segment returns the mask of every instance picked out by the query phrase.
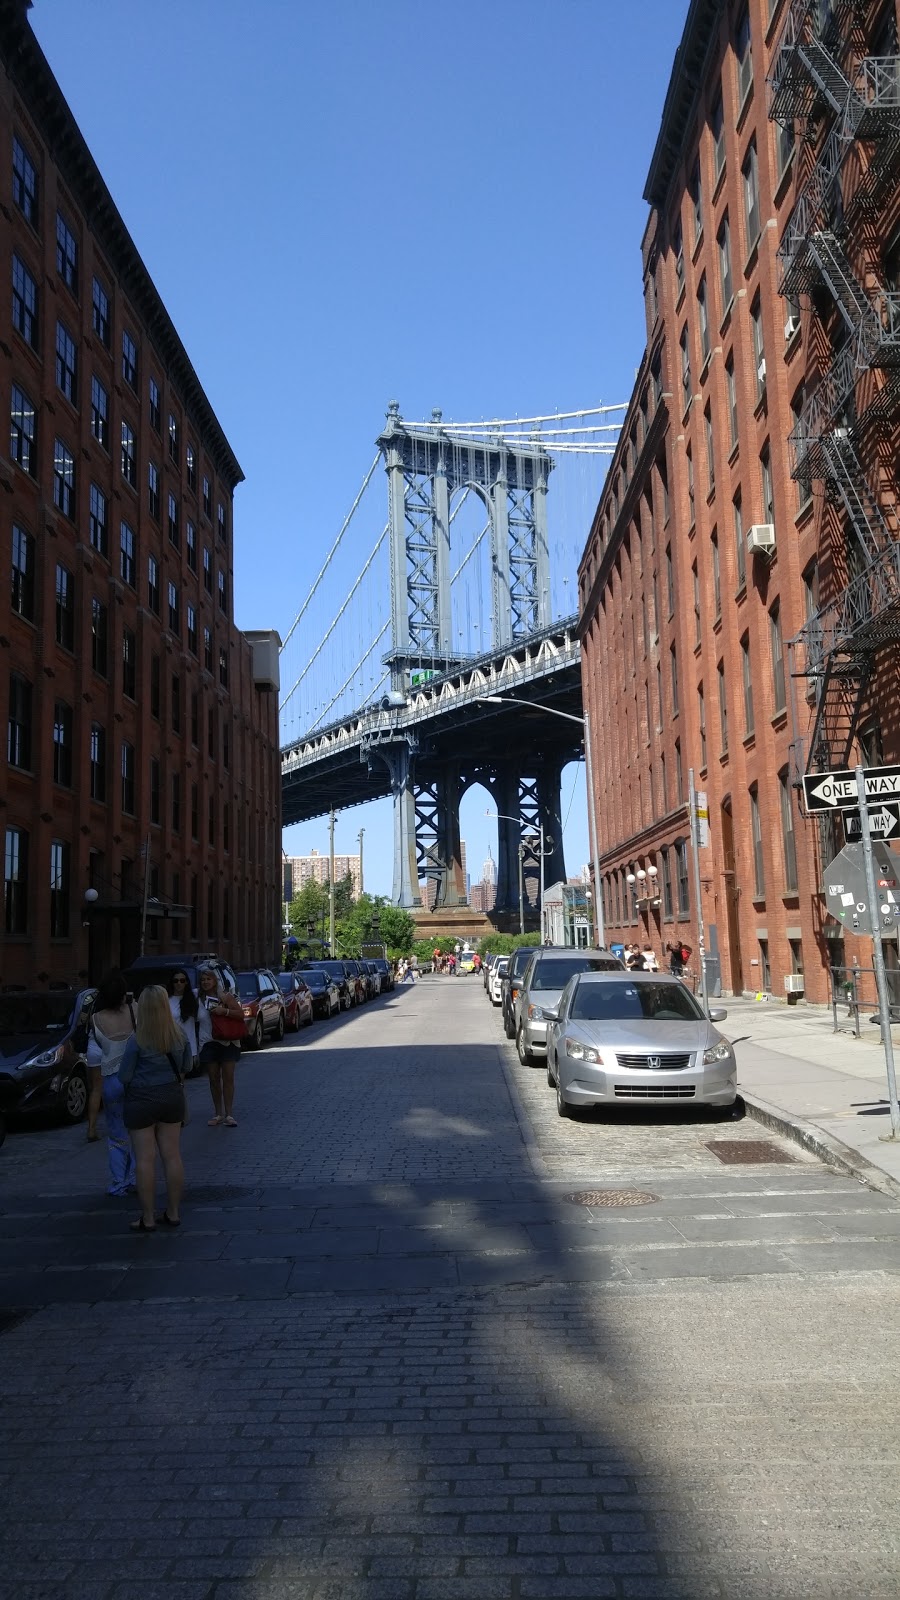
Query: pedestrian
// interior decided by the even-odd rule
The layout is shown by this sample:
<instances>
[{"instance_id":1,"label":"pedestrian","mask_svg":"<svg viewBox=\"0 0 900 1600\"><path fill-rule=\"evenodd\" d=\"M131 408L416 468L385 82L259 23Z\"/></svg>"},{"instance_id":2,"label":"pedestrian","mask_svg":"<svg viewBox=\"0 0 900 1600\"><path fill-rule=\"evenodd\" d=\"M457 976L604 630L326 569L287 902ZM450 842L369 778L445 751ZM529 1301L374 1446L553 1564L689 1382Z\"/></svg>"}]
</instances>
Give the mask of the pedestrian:
<instances>
[{"instance_id":1,"label":"pedestrian","mask_svg":"<svg viewBox=\"0 0 900 1600\"><path fill-rule=\"evenodd\" d=\"M176 969L171 980L170 1006L173 1017L182 1029L191 1047L192 1055L192 1071L197 1071L201 1047L212 1037L212 1027L210 1015L206 1007L201 1008L191 985L187 972L183 969Z\"/></svg>"},{"instance_id":2,"label":"pedestrian","mask_svg":"<svg viewBox=\"0 0 900 1600\"><path fill-rule=\"evenodd\" d=\"M682 976L684 965L682 957L682 947L680 942L673 945L669 944L665 947L670 957L669 966L672 976L679 978Z\"/></svg>"},{"instance_id":3,"label":"pedestrian","mask_svg":"<svg viewBox=\"0 0 900 1600\"><path fill-rule=\"evenodd\" d=\"M235 1128L238 1124L233 1114L235 1068L241 1054L240 1039L246 1036L241 1003L233 993L222 986L215 968L207 966L200 969L198 1003L207 1010L211 1024L210 1037L200 1046L199 1061L201 1068L207 1068L214 1112L207 1126Z\"/></svg>"},{"instance_id":4,"label":"pedestrian","mask_svg":"<svg viewBox=\"0 0 900 1600\"><path fill-rule=\"evenodd\" d=\"M166 1190L166 1206L159 1221L168 1228L180 1226L180 1206L184 1185L184 1172L180 1148L181 1130L185 1117L184 1079L191 1065L191 1047L172 1015L167 992L161 985L151 985L143 990L138 1001L136 1030L126 1044L117 1073L124 1089L124 1124L131 1134L136 1160L136 1182L142 1215L130 1225L133 1231L148 1232L155 1230L155 1163L158 1150L164 1171Z\"/></svg>"},{"instance_id":5,"label":"pedestrian","mask_svg":"<svg viewBox=\"0 0 900 1600\"><path fill-rule=\"evenodd\" d=\"M626 947L625 956L626 967L630 970L642 970L643 966L643 961L641 953L636 944L631 944Z\"/></svg>"},{"instance_id":6,"label":"pedestrian","mask_svg":"<svg viewBox=\"0 0 900 1600\"><path fill-rule=\"evenodd\" d=\"M132 1000L121 972L114 968L105 977L98 988L88 1030L88 1062L100 1078L108 1147L109 1179L107 1194L119 1196L132 1192L135 1186L135 1157L130 1136L123 1120L124 1095L118 1072L127 1043L134 1033L135 1015Z\"/></svg>"}]
</instances>

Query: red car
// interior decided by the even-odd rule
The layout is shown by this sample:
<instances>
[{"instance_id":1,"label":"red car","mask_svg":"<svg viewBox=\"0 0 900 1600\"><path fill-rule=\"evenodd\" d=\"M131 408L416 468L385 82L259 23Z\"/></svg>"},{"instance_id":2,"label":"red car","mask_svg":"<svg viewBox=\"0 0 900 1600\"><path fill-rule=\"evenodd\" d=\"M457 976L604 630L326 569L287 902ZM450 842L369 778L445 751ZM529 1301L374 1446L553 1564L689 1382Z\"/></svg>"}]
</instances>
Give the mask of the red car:
<instances>
[{"instance_id":1,"label":"red car","mask_svg":"<svg viewBox=\"0 0 900 1600\"><path fill-rule=\"evenodd\" d=\"M278 982L284 1002L286 1028L290 1031L298 1031L301 1027L312 1023L314 1013L312 996L307 985L299 973L292 971L278 973Z\"/></svg>"}]
</instances>

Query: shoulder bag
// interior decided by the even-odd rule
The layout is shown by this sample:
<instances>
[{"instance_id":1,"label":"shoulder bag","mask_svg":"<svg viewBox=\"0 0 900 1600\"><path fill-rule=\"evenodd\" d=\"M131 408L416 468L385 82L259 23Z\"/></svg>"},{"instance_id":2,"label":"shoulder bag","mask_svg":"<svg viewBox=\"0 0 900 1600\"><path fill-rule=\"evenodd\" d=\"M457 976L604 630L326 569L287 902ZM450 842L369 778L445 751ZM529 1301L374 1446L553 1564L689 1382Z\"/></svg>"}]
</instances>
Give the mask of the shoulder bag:
<instances>
[{"instance_id":1,"label":"shoulder bag","mask_svg":"<svg viewBox=\"0 0 900 1600\"><path fill-rule=\"evenodd\" d=\"M185 1078L181 1071L180 1066L172 1052L167 1052L167 1058L182 1092L183 1105L182 1128L188 1124L190 1117L189 1106L184 1089L185 1082Z\"/></svg>"}]
</instances>

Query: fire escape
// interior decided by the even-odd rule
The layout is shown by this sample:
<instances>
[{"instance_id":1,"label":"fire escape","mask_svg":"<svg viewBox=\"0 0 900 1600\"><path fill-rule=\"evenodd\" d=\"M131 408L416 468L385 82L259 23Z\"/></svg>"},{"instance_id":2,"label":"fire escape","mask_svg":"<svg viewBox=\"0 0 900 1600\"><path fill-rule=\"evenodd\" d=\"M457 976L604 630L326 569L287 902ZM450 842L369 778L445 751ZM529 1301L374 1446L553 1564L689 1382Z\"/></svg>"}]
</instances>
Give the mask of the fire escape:
<instances>
[{"instance_id":1,"label":"fire escape","mask_svg":"<svg viewBox=\"0 0 900 1600\"><path fill-rule=\"evenodd\" d=\"M896 421L900 376L900 294L878 283L868 266L863 284L849 259L894 190L900 169L900 56L853 57L852 31L861 9L857 0L792 0L773 56L768 114L815 152L813 164L799 192L778 251L780 293L793 305L805 294L831 330L831 362L805 399L789 441L792 477L822 480L827 501L844 508L848 583L813 615L789 646L792 676L807 680L807 701L815 708L804 760L796 728L794 773L848 766L878 650L900 641L900 544L881 510L877 484L862 465L877 456L877 443Z\"/></svg>"}]
</instances>

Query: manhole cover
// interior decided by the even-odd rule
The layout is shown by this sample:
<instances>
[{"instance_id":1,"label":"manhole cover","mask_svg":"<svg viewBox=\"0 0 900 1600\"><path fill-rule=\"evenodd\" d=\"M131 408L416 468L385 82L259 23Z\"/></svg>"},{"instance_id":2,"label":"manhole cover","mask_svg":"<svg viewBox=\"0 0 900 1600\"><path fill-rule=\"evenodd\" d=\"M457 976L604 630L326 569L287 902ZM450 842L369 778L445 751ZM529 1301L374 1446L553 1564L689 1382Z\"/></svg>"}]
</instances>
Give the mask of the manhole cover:
<instances>
[{"instance_id":1,"label":"manhole cover","mask_svg":"<svg viewBox=\"0 0 900 1600\"><path fill-rule=\"evenodd\" d=\"M795 1157L768 1141L736 1140L715 1140L707 1143L707 1147L723 1164L788 1164L794 1162Z\"/></svg>"},{"instance_id":2,"label":"manhole cover","mask_svg":"<svg viewBox=\"0 0 900 1600\"><path fill-rule=\"evenodd\" d=\"M621 1190L597 1190L576 1192L562 1197L571 1203L588 1208L606 1208L644 1205L654 1202L659 1198L651 1193L634 1189L625 1189Z\"/></svg>"}]
</instances>

